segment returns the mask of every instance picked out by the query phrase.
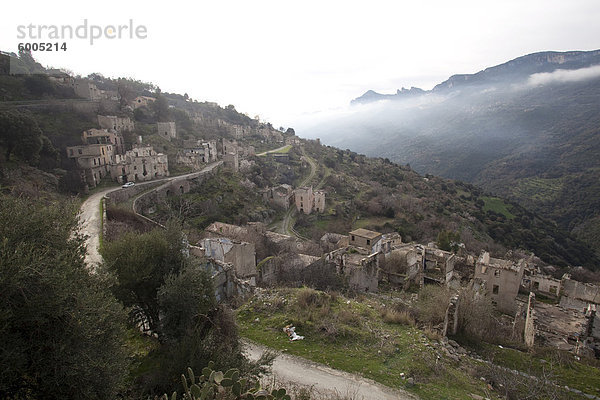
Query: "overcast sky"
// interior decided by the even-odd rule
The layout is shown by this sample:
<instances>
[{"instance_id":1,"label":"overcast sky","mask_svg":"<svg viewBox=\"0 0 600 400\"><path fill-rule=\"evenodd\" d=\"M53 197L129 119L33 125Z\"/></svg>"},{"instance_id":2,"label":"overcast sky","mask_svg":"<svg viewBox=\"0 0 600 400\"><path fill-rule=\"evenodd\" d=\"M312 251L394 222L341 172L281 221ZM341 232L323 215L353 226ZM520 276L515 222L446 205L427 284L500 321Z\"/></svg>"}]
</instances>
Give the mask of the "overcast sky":
<instances>
[{"instance_id":1,"label":"overcast sky","mask_svg":"<svg viewBox=\"0 0 600 400\"><path fill-rule=\"evenodd\" d=\"M472 73L526 54L541 51L593 50L600 48L600 4L598 0L392 1L249 1L111 1L3 1L0 31L0 50L16 52L18 43L37 40L17 38L17 25L81 25L86 18L89 25L107 26L133 23L147 27L147 39L100 39L92 45L85 39L67 40L67 52L38 52L33 55L44 65L67 68L80 75L98 72L111 77L125 76L157 84L163 91L185 93L198 100L215 101L222 105L234 104L238 110L271 122L276 126L293 126L314 112L345 106L368 89L390 93L401 87L417 86L427 90L456 73Z\"/></svg>"}]
</instances>

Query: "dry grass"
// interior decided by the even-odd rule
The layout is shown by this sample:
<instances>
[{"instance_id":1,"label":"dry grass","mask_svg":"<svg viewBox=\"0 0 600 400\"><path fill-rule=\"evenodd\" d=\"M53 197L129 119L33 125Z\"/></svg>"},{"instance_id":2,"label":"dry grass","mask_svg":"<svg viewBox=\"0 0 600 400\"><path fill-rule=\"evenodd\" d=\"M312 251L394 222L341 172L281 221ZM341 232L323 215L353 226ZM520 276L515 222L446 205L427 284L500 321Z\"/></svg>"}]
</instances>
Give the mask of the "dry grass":
<instances>
[{"instance_id":1,"label":"dry grass","mask_svg":"<svg viewBox=\"0 0 600 400\"><path fill-rule=\"evenodd\" d=\"M413 327L415 324L415 320L412 316L408 311L399 311L391 309L383 309L382 312L382 317L383 321L387 323L408 325Z\"/></svg>"},{"instance_id":2,"label":"dry grass","mask_svg":"<svg viewBox=\"0 0 600 400\"><path fill-rule=\"evenodd\" d=\"M297 292L296 299L296 303L298 307L302 310L309 310L328 305L330 301L330 297L326 294L315 290L310 288L302 288Z\"/></svg>"},{"instance_id":3,"label":"dry grass","mask_svg":"<svg viewBox=\"0 0 600 400\"><path fill-rule=\"evenodd\" d=\"M439 341L442 337L442 336L438 330L430 328L431 327L426 327L423 332L430 341Z\"/></svg>"},{"instance_id":4,"label":"dry grass","mask_svg":"<svg viewBox=\"0 0 600 400\"><path fill-rule=\"evenodd\" d=\"M360 321L360 316L355 313L351 311L346 309L343 309L339 311L337 315L339 322L349 325L353 325L359 323Z\"/></svg>"}]
</instances>

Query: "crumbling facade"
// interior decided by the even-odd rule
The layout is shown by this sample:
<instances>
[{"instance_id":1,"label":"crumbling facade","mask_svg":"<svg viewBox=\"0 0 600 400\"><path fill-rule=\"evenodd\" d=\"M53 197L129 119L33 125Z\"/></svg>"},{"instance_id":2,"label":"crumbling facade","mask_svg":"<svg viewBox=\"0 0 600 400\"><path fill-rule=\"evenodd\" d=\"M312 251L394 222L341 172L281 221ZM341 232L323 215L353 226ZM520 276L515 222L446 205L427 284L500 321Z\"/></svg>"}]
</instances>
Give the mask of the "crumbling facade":
<instances>
[{"instance_id":1,"label":"crumbling facade","mask_svg":"<svg viewBox=\"0 0 600 400\"><path fill-rule=\"evenodd\" d=\"M167 140L169 140L173 139L177 137L176 126L175 122L157 122L157 131L159 136Z\"/></svg>"},{"instance_id":2,"label":"crumbling facade","mask_svg":"<svg viewBox=\"0 0 600 400\"><path fill-rule=\"evenodd\" d=\"M147 181L167 176L169 176L168 163L167 155L155 152L152 146L139 146L133 148L122 155L115 156L115 160L110 169L111 178L121 183L130 182Z\"/></svg>"},{"instance_id":3,"label":"crumbling facade","mask_svg":"<svg viewBox=\"0 0 600 400\"><path fill-rule=\"evenodd\" d=\"M106 143L104 144L93 144L67 147L67 153L68 157L76 162L77 167L81 172L82 181L86 182L90 187L94 187L99 183L101 179L110 174L110 166L114 159L114 145Z\"/></svg>"},{"instance_id":4,"label":"crumbling facade","mask_svg":"<svg viewBox=\"0 0 600 400\"><path fill-rule=\"evenodd\" d=\"M329 262L333 268L335 268L337 273L345 277L347 281L347 286L352 290L368 292L377 292L379 279L378 272L380 263L383 258L383 254L377 253L373 254L365 249L352 246L348 246L333 251L325 255L325 261Z\"/></svg>"},{"instance_id":5,"label":"crumbling facade","mask_svg":"<svg viewBox=\"0 0 600 400\"><path fill-rule=\"evenodd\" d=\"M350 245L366 249L370 252L374 254L376 245L383 236L381 233L361 228L349 232L349 243Z\"/></svg>"},{"instance_id":6,"label":"crumbling facade","mask_svg":"<svg viewBox=\"0 0 600 400\"><path fill-rule=\"evenodd\" d=\"M255 246L251 243L237 241L223 237L221 238L209 238L202 240L201 245L205 252L205 256L213 259L232 264L235 267L236 275L242 278L248 278L257 275Z\"/></svg>"},{"instance_id":7,"label":"crumbling facade","mask_svg":"<svg viewBox=\"0 0 600 400\"><path fill-rule=\"evenodd\" d=\"M287 184L283 184L272 188L268 188L262 191L262 195L264 200L278 207L286 209L290 207L293 197L293 190L291 186Z\"/></svg>"},{"instance_id":8,"label":"crumbling facade","mask_svg":"<svg viewBox=\"0 0 600 400\"><path fill-rule=\"evenodd\" d=\"M199 170L203 164L217 161L217 150L216 141L212 140L193 139L193 140L184 140L184 148L177 153L176 159L176 163L188 166Z\"/></svg>"},{"instance_id":9,"label":"crumbling facade","mask_svg":"<svg viewBox=\"0 0 600 400\"><path fill-rule=\"evenodd\" d=\"M516 307L515 302L522 279L526 263L523 259L516 263L506 260L491 258L488 252L484 251L476 262L474 277L476 281L482 282L499 310L510 314L514 314Z\"/></svg>"},{"instance_id":10,"label":"crumbling facade","mask_svg":"<svg viewBox=\"0 0 600 400\"><path fill-rule=\"evenodd\" d=\"M106 129L111 129L119 132L123 132L134 131L135 128L134 123L129 117L124 117L110 116L98 115L98 122L101 128Z\"/></svg>"},{"instance_id":11,"label":"crumbling facade","mask_svg":"<svg viewBox=\"0 0 600 400\"><path fill-rule=\"evenodd\" d=\"M144 96L139 96L132 100L129 104L134 110L140 107L146 107L148 106L155 101L156 101L156 98L152 97Z\"/></svg>"},{"instance_id":12,"label":"crumbling facade","mask_svg":"<svg viewBox=\"0 0 600 400\"><path fill-rule=\"evenodd\" d=\"M105 129L90 129L82 132L82 142L87 145L98 144L112 144L114 154L123 154L124 150L124 141L122 135L118 132L113 130Z\"/></svg>"},{"instance_id":13,"label":"crumbling facade","mask_svg":"<svg viewBox=\"0 0 600 400\"><path fill-rule=\"evenodd\" d=\"M309 187L300 187L294 190L294 196L296 208L298 212L302 212L306 214L311 214L313 210L317 212L324 212L325 208L325 192L318 190L313 191L312 185Z\"/></svg>"},{"instance_id":14,"label":"crumbling facade","mask_svg":"<svg viewBox=\"0 0 600 400\"><path fill-rule=\"evenodd\" d=\"M223 163L225 167L235 172L239 171L239 161L238 154L236 153L229 153L223 155Z\"/></svg>"},{"instance_id":15,"label":"crumbling facade","mask_svg":"<svg viewBox=\"0 0 600 400\"><path fill-rule=\"evenodd\" d=\"M103 90L99 89L95 84L86 79L77 78L72 81L72 85L73 89L78 96L92 101L107 100L115 100L115 101L119 99L117 91L111 90Z\"/></svg>"}]
</instances>

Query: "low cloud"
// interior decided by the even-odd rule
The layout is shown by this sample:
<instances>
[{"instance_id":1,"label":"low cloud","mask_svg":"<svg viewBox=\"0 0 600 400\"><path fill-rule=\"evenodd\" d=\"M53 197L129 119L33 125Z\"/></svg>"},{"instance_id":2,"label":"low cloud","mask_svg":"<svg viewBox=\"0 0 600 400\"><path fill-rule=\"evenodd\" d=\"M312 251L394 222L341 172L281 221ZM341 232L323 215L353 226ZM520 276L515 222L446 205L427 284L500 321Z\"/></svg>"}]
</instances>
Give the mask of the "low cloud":
<instances>
[{"instance_id":1,"label":"low cloud","mask_svg":"<svg viewBox=\"0 0 600 400\"><path fill-rule=\"evenodd\" d=\"M533 86L537 86L547 84L573 82L587 80L600 77L600 65L599 65L589 67L575 70L561 70L563 69L556 70L550 73L538 73L530 75L528 81L528 85Z\"/></svg>"}]
</instances>

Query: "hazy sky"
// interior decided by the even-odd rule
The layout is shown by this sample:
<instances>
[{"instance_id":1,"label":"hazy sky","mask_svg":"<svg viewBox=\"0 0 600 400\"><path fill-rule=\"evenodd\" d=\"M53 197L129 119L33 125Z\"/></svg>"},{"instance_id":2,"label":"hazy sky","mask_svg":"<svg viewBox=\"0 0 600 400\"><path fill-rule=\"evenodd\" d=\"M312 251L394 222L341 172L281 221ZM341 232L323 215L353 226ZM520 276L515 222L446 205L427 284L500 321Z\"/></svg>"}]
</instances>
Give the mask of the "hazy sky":
<instances>
[{"instance_id":1,"label":"hazy sky","mask_svg":"<svg viewBox=\"0 0 600 400\"><path fill-rule=\"evenodd\" d=\"M17 25L81 25L86 18L89 25L107 26L133 23L147 27L147 39L99 39L92 45L85 39L67 40L67 52L38 52L33 55L44 65L67 68L83 76L95 71L111 77L125 76L158 84L163 91L188 93L193 99L215 101L222 105L234 104L238 110L253 116L257 114L277 126L293 126L314 112L343 106L369 89L390 93L401 87L417 86L427 90L455 73L472 73L529 53L547 50L591 50L600 48L600 4L599 0L405 1L259 1L111 1L6 1L1 5L0 50L16 52L18 42L39 40L17 38Z\"/></svg>"}]
</instances>

